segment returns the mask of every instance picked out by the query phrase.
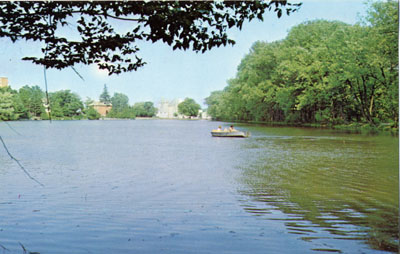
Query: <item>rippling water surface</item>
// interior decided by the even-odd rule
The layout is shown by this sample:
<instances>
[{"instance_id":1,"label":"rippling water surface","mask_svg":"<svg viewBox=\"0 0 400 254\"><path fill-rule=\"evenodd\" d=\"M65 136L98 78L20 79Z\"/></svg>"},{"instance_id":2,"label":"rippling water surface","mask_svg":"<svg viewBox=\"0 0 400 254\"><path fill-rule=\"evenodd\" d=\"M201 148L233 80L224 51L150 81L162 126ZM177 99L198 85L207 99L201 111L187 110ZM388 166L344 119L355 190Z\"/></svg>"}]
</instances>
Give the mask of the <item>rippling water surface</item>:
<instances>
[{"instance_id":1,"label":"rippling water surface","mask_svg":"<svg viewBox=\"0 0 400 254\"><path fill-rule=\"evenodd\" d=\"M339 133L328 130L268 127L241 125L239 129L252 132L252 136L246 139L212 138L209 131L221 123L202 121L136 120L132 121L112 121L10 122L12 128L0 122L0 132L10 151L42 186L28 178L18 165L10 159L4 149L0 148L0 253L22 253L24 247L28 252L53 253L333 253L386 253L398 251L398 167L398 138L390 136L372 136Z\"/></svg>"}]
</instances>

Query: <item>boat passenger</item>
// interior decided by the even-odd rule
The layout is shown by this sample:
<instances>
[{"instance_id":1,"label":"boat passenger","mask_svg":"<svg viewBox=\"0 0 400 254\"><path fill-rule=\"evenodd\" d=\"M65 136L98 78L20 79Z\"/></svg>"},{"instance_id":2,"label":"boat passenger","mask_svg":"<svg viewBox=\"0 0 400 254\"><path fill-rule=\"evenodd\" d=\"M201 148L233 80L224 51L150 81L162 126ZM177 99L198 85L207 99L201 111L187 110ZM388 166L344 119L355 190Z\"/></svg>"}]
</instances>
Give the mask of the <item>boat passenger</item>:
<instances>
[{"instance_id":1,"label":"boat passenger","mask_svg":"<svg viewBox=\"0 0 400 254\"><path fill-rule=\"evenodd\" d=\"M218 126L218 129L215 129L211 131L213 132L222 132L222 130L221 126Z\"/></svg>"},{"instance_id":2,"label":"boat passenger","mask_svg":"<svg viewBox=\"0 0 400 254\"><path fill-rule=\"evenodd\" d=\"M231 125L229 129L229 132L235 132L238 130L234 129L234 127L235 126Z\"/></svg>"}]
</instances>

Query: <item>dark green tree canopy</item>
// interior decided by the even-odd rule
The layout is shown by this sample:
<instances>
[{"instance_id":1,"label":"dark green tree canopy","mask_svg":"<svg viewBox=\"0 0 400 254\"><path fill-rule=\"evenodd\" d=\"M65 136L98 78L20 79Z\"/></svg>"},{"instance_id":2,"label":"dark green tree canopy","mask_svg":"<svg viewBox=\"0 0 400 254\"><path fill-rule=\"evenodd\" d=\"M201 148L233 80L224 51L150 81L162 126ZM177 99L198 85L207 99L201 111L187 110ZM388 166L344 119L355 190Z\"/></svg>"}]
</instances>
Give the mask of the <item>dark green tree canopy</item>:
<instances>
[{"instance_id":1,"label":"dark green tree canopy","mask_svg":"<svg viewBox=\"0 0 400 254\"><path fill-rule=\"evenodd\" d=\"M0 90L0 121L4 121L13 120L17 119L17 117L14 112L15 112L15 110L13 106L13 98L12 94L8 91L1 89Z\"/></svg>"},{"instance_id":2,"label":"dark green tree canopy","mask_svg":"<svg viewBox=\"0 0 400 254\"><path fill-rule=\"evenodd\" d=\"M354 123L383 128L390 126L397 130L399 105L398 88L398 34L398 1L378 1L370 4L367 14L358 24L352 25L337 21L316 20L304 22L292 28L285 39L274 42L256 42L239 65L236 77L228 81L228 86L222 91L212 92L205 102L208 106L208 113L215 119L232 121L254 121L300 123L317 123L325 125L348 125Z\"/></svg>"},{"instance_id":3,"label":"dark green tree canopy","mask_svg":"<svg viewBox=\"0 0 400 254\"><path fill-rule=\"evenodd\" d=\"M112 104L112 108L111 110L107 115L107 117L116 118L123 118L134 119L135 115L132 109L133 108L129 106L129 100L128 96L122 93L114 93L113 97L111 99Z\"/></svg>"},{"instance_id":4,"label":"dark green tree canopy","mask_svg":"<svg viewBox=\"0 0 400 254\"><path fill-rule=\"evenodd\" d=\"M152 117L156 115L157 110L154 106L153 102L148 101L146 102L139 102L134 104L133 107L133 111L134 111L136 116L139 117Z\"/></svg>"},{"instance_id":5,"label":"dark green tree canopy","mask_svg":"<svg viewBox=\"0 0 400 254\"><path fill-rule=\"evenodd\" d=\"M107 69L110 75L135 70L146 63L137 55L139 50L137 43L141 40L155 42L160 41L169 45L174 49L188 49L198 52L204 52L214 47L229 44L233 45L234 41L228 38L227 29L234 27L241 29L244 22L256 18L262 20L265 10L276 12L279 18L284 11L288 15L299 8L301 4L292 4L282 0L271 0L269 1L231 1L227 2L219 1L46 1L42 2L20 1L4 1L0 3L0 37L5 37L10 39L14 42L20 39L31 41L41 41L46 44L42 49L43 56L37 57L26 57L22 60L29 60L36 64L43 65L47 68L54 68L61 69L81 63L86 64L97 64L100 69ZM128 23L130 27L128 32L118 32L118 21ZM76 31L72 36L66 36L60 28L68 26Z\"/></svg>"},{"instance_id":6,"label":"dark green tree canopy","mask_svg":"<svg viewBox=\"0 0 400 254\"><path fill-rule=\"evenodd\" d=\"M61 90L50 94L50 98L52 105L51 110L55 117L72 117L80 114L82 111L84 107L79 95L70 91L71 90Z\"/></svg>"},{"instance_id":7,"label":"dark green tree canopy","mask_svg":"<svg viewBox=\"0 0 400 254\"><path fill-rule=\"evenodd\" d=\"M108 90L106 85L105 83L102 94L100 94L99 99L100 102L107 104L111 104L111 98L108 92Z\"/></svg>"},{"instance_id":8,"label":"dark green tree canopy","mask_svg":"<svg viewBox=\"0 0 400 254\"><path fill-rule=\"evenodd\" d=\"M114 93L113 97L111 99L112 104L113 108L113 110L117 111L121 111L126 108L129 107L129 103L128 105L129 100L128 96L122 93Z\"/></svg>"},{"instance_id":9,"label":"dark green tree canopy","mask_svg":"<svg viewBox=\"0 0 400 254\"><path fill-rule=\"evenodd\" d=\"M24 106L28 111L28 112L34 116L40 116L44 109L43 103L44 93L39 86L34 86L30 87L26 85L19 89L19 96Z\"/></svg>"},{"instance_id":10,"label":"dark green tree canopy","mask_svg":"<svg viewBox=\"0 0 400 254\"><path fill-rule=\"evenodd\" d=\"M200 108L201 108L199 104L194 101L194 100L190 98L186 98L184 101L179 104L178 105L178 113L179 113L186 116L193 117L198 115Z\"/></svg>"}]
</instances>

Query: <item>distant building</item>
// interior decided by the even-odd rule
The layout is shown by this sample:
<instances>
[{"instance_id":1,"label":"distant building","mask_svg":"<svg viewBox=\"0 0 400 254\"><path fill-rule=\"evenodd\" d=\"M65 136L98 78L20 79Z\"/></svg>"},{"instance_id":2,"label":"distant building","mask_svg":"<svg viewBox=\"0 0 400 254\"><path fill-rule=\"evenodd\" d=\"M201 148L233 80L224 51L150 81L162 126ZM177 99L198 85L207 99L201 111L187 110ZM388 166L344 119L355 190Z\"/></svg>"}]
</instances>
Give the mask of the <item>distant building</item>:
<instances>
[{"instance_id":1,"label":"distant building","mask_svg":"<svg viewBox=\"0 0 400 254\"><path fill-rule=\"evenodd\" d=\"M0 87L8 87L8 78L6 77L0 77Z\"/></svg>"},{"instance_id":2,"label":"distant building","mask_svg":"<svg viewBox=\"0 0 400 254\"><path fill-rule=\"evenodd\" d=\"M183 117L178 114L178 104L184 101L181 99L177 99L170 101L162 99L159 104L158 107L158 112L156 116L160 118L174 118Z\"/></svg>"},{"instance_id":3,"label":"distant building","mask_svg":"<svg viewBox=\"0 0 400 254\"><path fill-rule=\"evenodd\" d=\"M107 104L102 102L94 102L88 106L92 106L102 117L105 117L111 110L112 109L112 105L111 104Z\"/></svg>"}]
</instances>

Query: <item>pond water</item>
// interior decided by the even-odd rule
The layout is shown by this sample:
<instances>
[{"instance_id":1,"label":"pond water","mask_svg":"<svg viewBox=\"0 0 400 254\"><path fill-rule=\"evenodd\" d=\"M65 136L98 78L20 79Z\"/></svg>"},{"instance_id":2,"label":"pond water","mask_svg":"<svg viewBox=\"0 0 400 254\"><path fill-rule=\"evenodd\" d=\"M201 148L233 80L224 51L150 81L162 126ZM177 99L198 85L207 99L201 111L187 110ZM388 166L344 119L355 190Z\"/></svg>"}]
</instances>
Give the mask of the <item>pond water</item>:
<instances>
[{"instance_id":1,"label":"pond water","mask_svg":"<svg viewBox=\"0 0 400 254\"><path fill-rule=\"evenodd\" d=\"M121 121L45 121L0 123L0 134L13 155L33 178L43 186L28 177L16 162L10 159L6 151L0 146L0 253L23 253L25 248L27 252L52 253L290 253L385 253L398 251L399 176L398 138L390 136L371 136L336 132L329 130L240 125L236 128L253 133L249 139L211 138L210 130L227 123L203 121L144 120Z\"/></svg>"}]
</instances>

